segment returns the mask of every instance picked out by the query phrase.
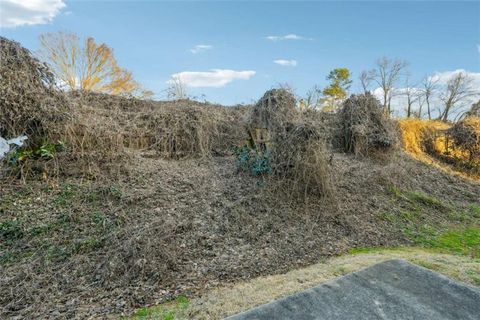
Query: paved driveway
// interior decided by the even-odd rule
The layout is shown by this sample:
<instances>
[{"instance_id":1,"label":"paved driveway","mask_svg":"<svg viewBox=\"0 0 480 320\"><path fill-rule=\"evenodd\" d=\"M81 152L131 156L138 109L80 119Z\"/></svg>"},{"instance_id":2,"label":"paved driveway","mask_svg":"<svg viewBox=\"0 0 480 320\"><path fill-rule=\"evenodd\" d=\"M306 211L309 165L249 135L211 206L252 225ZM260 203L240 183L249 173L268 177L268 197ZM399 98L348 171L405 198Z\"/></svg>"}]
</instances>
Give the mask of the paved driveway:
<instances>
[{"instance_id":1,"label":"paved driveway","mask_svg":"<svg viewBox=\"0 0 480 320\"><path fill-rule=\"evenodd\" d=\"M439 320L445 319L460 320L480 320L480 288L473 287L461 284L434 272L401 260L388 260L357 272L348 274L338 279L313 288L258 307L237 315L227 318L228 320L265 319L293 319L297 320L312 319L329 319L356 320L379 319L410 319L420 320L424 319Z\"/></svg>"}]
</instances>

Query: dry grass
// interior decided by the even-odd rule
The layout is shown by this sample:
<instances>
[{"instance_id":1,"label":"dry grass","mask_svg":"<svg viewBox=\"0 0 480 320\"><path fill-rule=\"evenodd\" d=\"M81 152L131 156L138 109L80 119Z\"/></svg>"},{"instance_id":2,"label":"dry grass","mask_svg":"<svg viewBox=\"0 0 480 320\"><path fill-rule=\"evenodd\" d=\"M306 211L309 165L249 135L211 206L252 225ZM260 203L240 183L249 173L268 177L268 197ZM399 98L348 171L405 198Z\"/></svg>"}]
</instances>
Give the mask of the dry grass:
<instances>
[{"instance_id":1,"label":"dry grass","mask_svg":"<svg viewBox=\"0 0 480 320\"><path fill-rule=\"evenodd\" d=\"M480 176L475 166L472 166L477 160L471 157L472 153L456 144L454 133L463 138L463 142L468 143L469 147L475 146L476 136L474 132L475 125L479 125L474 119L469 125L465 126L460 123L456 125L456 130L454 131L451 125L440 121L413 119L403 119L398 121L399 127L401 132L403 145L405 151L416 159L434 166L451 174L455 174L470 179L478 179ZM464 138L469 136L469 140ZM474 142L472 145L472 137ZM466 121L472 121L467 119Z\"/></svg>"},{"instance_id":2,"label":"dry grass","mask_svg":"<svg viewBox=\"0 0 480 320\"><path fill-rule=\"evenodd\" d=\"M1 37L0 94L0 135L7 138L26 133L28 137L25 153L31 156L25 157L10 170L2 169L1 174L11 178L20 177L25 180L40 175L47 179L54 178L62 174L111 179L113 173L117 174L125 170L129 157L128 150L155 150L163 158L203 157L228 154L230 147L244 141L246 135L241 123L246 111L245 107L226 108L221 106L185 100L169 103L156 102L137 99L84 92L62 92L56 88L53 74L47 66L32 56L30 52L19 44ZM38 150L44 144L55 144L60 141L67 147L62 153L48 158L38 156Z\"/></svg>"},{"instance_id":3,"label":"dry grass","mask_svg":"<svg viewBox=\"0 0 480 320\"><path fill-rule=\"evenodd\" d=\"M281 185L287 190L287 194L293 195L294 197L306 200L310 196L324 197L325 196L332 196L332 189L330 173L330 168L328 162L328 155L325 142L325 137L322 137L319 131L316 127L305 123L296 125L290 125L284 132L280 132L275 135L272 151L272 163L273 171L277 179L281 180Z\"/></svg>"},{"instance_id":4,"label":"dry grass","mask_svg":"<svg viewBox=\"0 0 480 320\"><path fill-rule=\"evenodd\" d=\"M68 318L106 317L131 311L142 306L165 302L181 295L195 297L210 289L228 282L248 280L254 277L282 273L317 262L325 257L344 253L353 247L394 246L409 243L394 224L385 219L386 215L402 218L408 209L421 219L416 225L444 225L449 214L428 204L424 197L414 203L402 193L398 196L389 191L393 182L398 189L420 191L455 208L463 220L464 207L471 203L478 205L479 186L448 175L416 162L405 156L397 157L388 166L338 153L334 154L331 172L335 172L334 186L339 202L338 208L330 208L320 197L312 196L305 205L291 201L281 193L263 192L268 186L256 177L235 172L235 162L231 157L187 158L178 160L162 159L151 150L132 154L131 174L122 176L118 181L87 181L74 177L60 180L59 188L47 188L43 182L31 181L27 184L2 184L0 202L1 239L0 243L1 271L5 276L0 279L0 317L48 318L55 311Z\"/></svg>"},{"instance_id":5,"label":"dry grass","mask_svg":"<svg viewBox=\"0 0 480 320\"><path fill-rule=\"evenodd\" d=\"M105 140L105 148L111 147L113 151L121 152L125 148L140 150L156 150L160 156L167 158L202 157L228 154L231 146L239 143L244 140L246 135L241 125L241 121L247 108L237 107L228 108L215 105L198 103L193 101L185 100L173 102L157 102L90 93L77 95L76 98L79 114L76 118L81 125L86 131L87 137L80 140L98 144L95 137L88 134L98 132L97 140ZM104 128L98 128L96 123L103 124ZM81 137L85 134L76 134Z\"/></svg>"},{"instance_id":6,"label":"dry grass","mask_svg":"<svg viewBox=\"0 0 480 320\"><path fill-rule=\"evenodd\" d=\"M215 155L228 155L230 146L245 140L244 117L250 107L229 108L185 100L174 102L157 102L81 92L53 93L68 102L66 116L57 118L55 105L10 81L3 90L9 94L2 110L8 119L2 130L28 133L31 141L47 139L63 139L67 148L52 159L34 159L30 164L34 176L23 184L16 180L2 180L0 187L0 236L8 241L0 241L1 274L0 314L6 317L54 318L56 311L67 318L104 316L126 312L142 305L166 301L180 294L198 295L202 291L226 282L281 272L318 261L322 257L344 252L353 246L387 246L405 243L406 239L399 231L378 218L386 211L391 211L391 196L384 191L394 182L400 188L424 191L439 197L445 195L460 207L478 200L478 185L469 184L402 157L386 166L344 154L327 155L325 143L331 131L322 127L322 120L304 120L295 110L290 96L279 91L264 96L253 110L267 109L260 117L277 142L272 155L283 193L265 192L265 181L235 172L234 158ZM321 197L328 191L329 180L342 201L337 208L328 207ZM301 206L283 194L309 194L309 201ZM36 181L39 176L54 182L46 186L43 181ZM28 108L21 108L22 99L31 103ZM6 75L18 69L2 69ZM332 172L336 173L335 179L329 179ZM36 113L47 118L35 118Z\"/></svg>"},{"instance_id":7,"label":"dry grass","mask_svg":"<svg viewBox=\"0 0 480 320\"><path fill-rule=\"evenodd\" d=\"M200 106L190 103L184 105L169 105L159 108L151 113L145 113L138 118L139 122L144 124L142 127L151 133L151 141L148 147L157 151L161 155L167 158L179 158L191 156L204 157L214 155L224 155L229 153L229 149L234 145L239 144L247 138L241 125L241 118L239 113L235 109L227 110L227 108L215 106Z\"/></svg>"},{"instance_id":8,"label":"dry grass","mask_svg":"<svg viewBox=\"0 0 480 320\"><path fill-rule=\"evenodd\" d=\"M348 273L353 272L377 263L391 259L404 259L468 284L479 285L480 277L480 260L468 257L460 256L413 248L406 248L402 249L392 249L374 250L370 252L336 257L314 265L282 274L256 278L252 280L216 289L199 298L192 300L184 318L193 319L220 319L252 308L321 284ZM153 318L156 310L160 310L164 306L151 307Z\"/></svg>"},{"instance_id":9,"label":"dry grass","mask_svg":"<svg viewBox=\"0 0 480 320\"><path fill-rule=\"evenodd\" d=\"M425 148L424 141L427 136L431 136L433 132L437 131L446 130L451 126L441 121L430 121L412 118L410 119L403 119L398 122L402 135L402 140L404 149L411 154L420 156L425 154ZM443 141L435 140L433 147L438 152L444 152L444 145Z\"/></svg>"}]
</instances>

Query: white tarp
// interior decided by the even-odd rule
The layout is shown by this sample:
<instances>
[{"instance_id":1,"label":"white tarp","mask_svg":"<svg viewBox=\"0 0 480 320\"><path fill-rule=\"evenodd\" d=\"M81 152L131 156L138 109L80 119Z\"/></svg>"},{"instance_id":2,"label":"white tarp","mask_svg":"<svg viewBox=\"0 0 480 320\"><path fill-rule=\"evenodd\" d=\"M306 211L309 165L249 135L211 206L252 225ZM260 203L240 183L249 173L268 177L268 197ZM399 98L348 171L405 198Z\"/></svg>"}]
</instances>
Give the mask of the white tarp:
<instances>
[{"instance_id":1,"label":"white tarp","mask_svg":"<svg viewBox=\"0 0 480 320\"><path fill-rule=\"evenodd\" d=\"M10 153L10 145L22 146L24 142L27 138L26 136L21 136L8 140L7 140L0 136L0 159L2 159L9 151Z\"/></svg>"}]
</instances>

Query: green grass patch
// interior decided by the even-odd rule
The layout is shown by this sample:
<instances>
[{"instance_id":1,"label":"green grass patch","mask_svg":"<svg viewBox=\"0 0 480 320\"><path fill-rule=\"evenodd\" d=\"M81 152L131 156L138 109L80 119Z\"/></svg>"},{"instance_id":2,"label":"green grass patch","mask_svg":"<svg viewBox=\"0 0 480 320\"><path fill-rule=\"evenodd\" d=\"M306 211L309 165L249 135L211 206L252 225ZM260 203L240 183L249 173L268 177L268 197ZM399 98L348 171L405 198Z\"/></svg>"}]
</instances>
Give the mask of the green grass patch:
<instances>
[{"instance_id":1,"label":"green grass patch","mask_svg":"<svg viewBox=\"0 0 480 320\"><path fill-rule=\"evenodd\" d=\"M392 212L385 212L379 215L379 218L387 222L400 231L415 244L434 249L453 253L467 255L478 258L480 254L480 207L476 204L471 204L465 207L456 207L452 204L443 202L435 197L416 191L406 191L390 186L387 190L395 202Z\"/></svg>"},{"instance_id":2,"label":"green grass patch","mask_svg":"<svg viewBox=\"0 0 480 320\"><path fill-rule=\"evenodd\" d=\"M423 226L425 227L419 229L416 233L411 232L408 234L414 242L420 245L452 253L467 255L476 258L480 258L480 227L473 226L461 227L440 232L430 227Z\"/></svg>"},{"instance_id":3,"label":"green grass patch","mask_svg":"<svg viewBox=\"0 0 480 320\"><path fill-rule=\"evenodd\" d=\"M399 209L395 212L386 212L380 215L380 219L381 219L390 223L398 225L402 225L410 223L416 223L421 219L423 215L423 211L417 207L412 209Z\"/></svg>"},{"instance_id":4,"label":"green grass patch","mask_svg":"<svg viewBox=\"0 0 480 320\"><path fill-rule=\"evenodd\" d=\"M35 258L40 258L49 263L64 261L77 254L82 254L97 250L106 245L117 226L110 218L100 211L94 211L93 213L81 215L62 213L48 221L34 226L29 226L29 221L17 220L7 220L0 223L0 248L3 252L0 255L0 265L13 263L23 259L32 257L32 253L25 249L25 247L41 249L32 251L35 252Z\"/></svg>"},{"instance_id":5,"label":"green grass patch","mask_svg":"<svg viewBox=\"0 0 480 320\"><path fill-rule=\"evenodd\" d=\"M171 320L186 319L186 313L189 306L189 300L184 296L179 296L173 301L160 305L152 307L139 309L132 317L132 319L150 319L167 320Z\"/></svg>"},{"instance_id":6,"label":"green grass patch","mask_svg":"<svg viewBox=\"0 0 480 320\"><path fill-rule=\"evenodd\" d=\"M443 203L438 199L436 198L420 192L414 192L408 191L404 193L406 197L410 202L434 208L441 209L447 209L450 207L449 206Z\"/></svg>"},{"instance_id":7,"label":"green grass patch","mask_svg":"<svg viewBox=\"0 0 480 320\"><path fill-rule=\"evenodd\" d=\"M473 270L468 270L467 269L466 274L471 280L475 285L480 286L480 273Z\"/></svg>"},{"instance_id":8,"label":"green grass patch","mask_svg":"<svg viewBox=\"0 0 480 320\"><path fill-rule=\"evenodd\" d=\"M450 205L443 202L439 199L425 193L416 191L405 191L400 189L393 186L389 186L386 191L396 200L406 202L406 203L410 209L419 209L422 207L434 208L443 211L452 209Z\"/></svg>"},{"instance_id":9,"label":"green grass patch","mask_svg":"<svg viewBox=\"0 0 480 320\"><path fill-rule=\"evenodd\" d=\"M117 185L74 184L68 183L55 188L48 186L43 186L41 190L25 187L7 194L0 196L0 266L7 265L29 260L37 260L48 265L52 263L65 261L78 254L84 254L100 249L108 244L112 236L123 222L121 217L111 210L124 198L123 190Z\"/></svg>"}]
</instances>

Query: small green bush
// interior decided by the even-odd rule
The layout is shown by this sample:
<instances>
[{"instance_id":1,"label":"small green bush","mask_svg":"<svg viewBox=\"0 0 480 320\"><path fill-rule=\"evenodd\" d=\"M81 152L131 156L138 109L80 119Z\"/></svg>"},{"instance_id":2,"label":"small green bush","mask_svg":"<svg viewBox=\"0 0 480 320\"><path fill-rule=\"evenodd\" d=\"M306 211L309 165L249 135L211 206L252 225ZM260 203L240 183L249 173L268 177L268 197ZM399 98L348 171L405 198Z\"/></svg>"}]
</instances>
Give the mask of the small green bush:
<instances>
[{"instance_id":1,"label":"small green bush","mask_svg":"<svg viewBox=\"0 0 480 320\"><path fill-rule=\"evenodd\" d=\"M268 174L272 172L271 164L270 155L268 151L264 152L260 152L256 146L251 147L247 145L240 147L234 147L232 151L236 158L236 162L237 170L241 171L248 172L255 176L261 175Z\"/></svg>"},{"instance_id":2,"label":"small green bush","mask_svg":"<svg viewBox=\"0 0 480 320\"><path fill-rule=\"evenodd\" d=\"M24 162L28 160L37 159L41 159L46 160L53 159L57 153L65 150L65 143L62 141L58 141L57 143L53 143L46 141L38 146L34 147L25 147L19 148L10 153L5 159L7 163L13 166L17 166Z\"/></svg>"}]
</instances>

